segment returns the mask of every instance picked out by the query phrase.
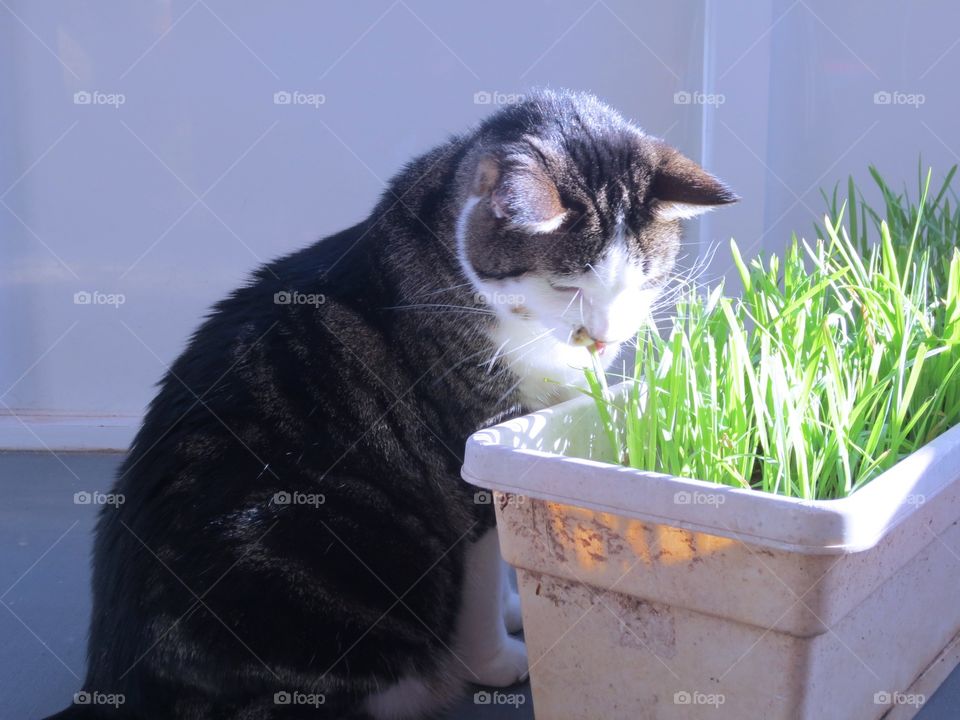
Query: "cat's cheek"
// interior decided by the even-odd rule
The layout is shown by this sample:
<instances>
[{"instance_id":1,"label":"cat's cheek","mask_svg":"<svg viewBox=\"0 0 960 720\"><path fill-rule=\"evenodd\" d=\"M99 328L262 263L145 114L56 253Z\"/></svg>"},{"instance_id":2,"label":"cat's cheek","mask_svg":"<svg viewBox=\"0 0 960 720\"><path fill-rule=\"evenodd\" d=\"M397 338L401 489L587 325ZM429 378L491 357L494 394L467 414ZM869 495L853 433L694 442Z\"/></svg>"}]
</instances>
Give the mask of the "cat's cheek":
<instances>
[{"instance_id":1,"label":"cat's cheek","mask_svg":"<svg viewBox=\"0 0 960 720\"><path fill-rule=\"evenodd\" d=\"M627 341L634 337L648 319L656 299L656 291L646 289L642 290L630 290L619 294L601 305L591 304L585 316L585 327L591 336L610 345Z\"/></svg>"},{"instance_id":2,"label":"cat's cheek","mask_svg":"<svg viewBox=\"0 0 960 720\"><path fill-rule=\"evenodd\" d=\"M578 324L579 311L571 303L569 298L564 298L556 291L542 288L540 280L524 278L497 283L497 288L490 293L493 308L501 318L506 320L511 329L512 340L518 340L529 332L534 332L538 335L549 330L559 341L565 341Z\"/></svg>"},{"instance_id":3,"label":"cat's cheek","mask_svg":"<svg viewBox=\"0 0 960 720\"><path fill-rule=\"evenodd\" d=\"M575 292L558 291L545 285L542 281L526 283L522 291L524 296L524 305L530 318L547 328L551 328L555 337L561 341L566 341L569 335L582 324L583 308L579 295Z\"/></svg>"},{"instance_id":4,"label":"cat's cheek","mask_svg":"<svg viewBox=\"0 0 960 720\"><path fill-rule=\"evenodd\" d=\"M535 289L530 281L524 278L510 279L486 282L483 287L477 294L478 301L501 315L510 314L518 316L531 315L531 298L535 305L539 304L534 296Z\"/></svg>"},{"instance_id":5,"label":"cat's cheek","mask_svg":"<svg viewBox=\"0 0 960 720\"><path fill-rule=\"evenodd\" d=\"M656 295L648 291L640 291L625 294L610 305L607 311L606 325L607 329L606 339L613 342L623 342L634 336L648 317Z\"/></svg>"}]
</instances>

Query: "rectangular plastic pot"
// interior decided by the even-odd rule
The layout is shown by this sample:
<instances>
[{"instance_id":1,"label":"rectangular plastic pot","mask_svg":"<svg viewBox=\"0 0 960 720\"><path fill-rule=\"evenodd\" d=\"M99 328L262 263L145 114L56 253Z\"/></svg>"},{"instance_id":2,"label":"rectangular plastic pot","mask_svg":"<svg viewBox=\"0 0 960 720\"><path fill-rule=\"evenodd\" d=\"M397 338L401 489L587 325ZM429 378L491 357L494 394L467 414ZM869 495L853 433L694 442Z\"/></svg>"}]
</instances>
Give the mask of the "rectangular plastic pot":
<instances>
[{"instance_id":1,"label":"rectangular plastic pot","mask_svg":"<svg viewBox=\"0 0 960 720\"><path fill-rule=\"evenodd\" d=\"M612 457L591 398L584 397L477 432L468 442L462 476L473 485L494 492L501 549L506 560L517 569L536 716L542 720L652 720L708 718L712 720L860 720L913 717L960 659L960 427L952 429L844 500L805 501L625 468L605 461Z\"/></svg>"}]
</instances>

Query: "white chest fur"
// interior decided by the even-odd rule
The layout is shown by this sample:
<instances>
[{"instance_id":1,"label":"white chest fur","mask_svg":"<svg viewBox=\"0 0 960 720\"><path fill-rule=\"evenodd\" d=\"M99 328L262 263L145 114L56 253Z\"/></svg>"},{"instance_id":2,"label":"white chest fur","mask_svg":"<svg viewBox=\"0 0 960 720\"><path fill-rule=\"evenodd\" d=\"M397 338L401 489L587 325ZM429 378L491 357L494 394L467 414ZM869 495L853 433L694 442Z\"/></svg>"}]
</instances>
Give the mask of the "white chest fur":
<instances>
[{"instance_id":1,"label":"white chest fur","mask_svg":"<svg viewBox=\"0 0 960 720\"><path fill-rule=\"evenodd\" d=\"M513 313L499 312L497 325L491 332L491 340L498 349L496 357L501 359L515 376L522 403L530 410L536 410L569 399L577 394L576 388L586 386L582 369L590 363L589 353L586 348L571 345L534 319L526 318ZM618 348L614 346L605 349L604 356L611 359L616 355Z\"/></svg>"}]
</instances>

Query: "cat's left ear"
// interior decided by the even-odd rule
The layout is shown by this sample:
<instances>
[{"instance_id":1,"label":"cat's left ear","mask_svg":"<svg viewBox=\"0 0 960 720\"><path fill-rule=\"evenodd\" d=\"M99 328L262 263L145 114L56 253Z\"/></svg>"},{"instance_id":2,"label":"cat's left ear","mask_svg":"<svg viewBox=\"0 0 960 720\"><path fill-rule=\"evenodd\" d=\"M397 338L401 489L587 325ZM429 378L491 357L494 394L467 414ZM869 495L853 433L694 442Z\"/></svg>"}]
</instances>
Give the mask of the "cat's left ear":
<instances>
[{"instance_id":1,"label":"cat's left ear","mask_svg":"<svg viewBox=\"0 0 960 720\"><path fill-rule=\"evenodd\" d=\"M557 188L542 166L533 158L518 154L501 161L489 155L479 160L474 181L473 193L486 199L494 216L509 223L514 228L532 234L551 233L561 225L567 213L561 202Z\"/></svg>"},{"instance_id":2,"label":"cat's left ear","mask_svg":"<svg viewBox=\"0 0 960 720\"><path fill-rule=\"evenodd\" d=\"M739 197L734 193L721 181L706 171L696 163L669 146L662 146L661 151L661 160L651 186L650 196L652 200L654 214L658 219L669 220L694 217L720 206L738 201Z\"/></svg>"}]
</instances>

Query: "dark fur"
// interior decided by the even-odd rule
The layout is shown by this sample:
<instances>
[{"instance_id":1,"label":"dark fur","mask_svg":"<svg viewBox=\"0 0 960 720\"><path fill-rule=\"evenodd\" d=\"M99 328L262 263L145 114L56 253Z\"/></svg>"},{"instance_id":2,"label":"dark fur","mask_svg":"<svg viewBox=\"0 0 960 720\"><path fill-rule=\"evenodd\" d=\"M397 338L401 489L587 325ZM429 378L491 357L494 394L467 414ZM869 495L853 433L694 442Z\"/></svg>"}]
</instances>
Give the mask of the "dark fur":
<instances>
[{"instance_id":1,"label":"dark fur","mask_svg":"<svg viewBox=\"0 0 960 720\"><path fill-rule=\"evenodd\" d=\"M126 696L119 711L75 705L60 718L351 718L365 694L411 672L436 680L438 694L454 692L459 666L448 654L458 607L465 546L494 523L491 505L475 504L473 490L458 478L465 438L481 427L523 411L511 388L516 383L499 361L490 373L485 364L494 351L483 330L495 321L474 296L455 257L454 226L465 197L477 188L479 159L492 157L495 171L487 191L512 212L539 213L537 187L512 184L510 152L530 155L557 192L545 200L575 211L575 218L532 251L505 220L487 219L488 244L471 243L470 258L486 277L549 271L571 272L601 254L616 212L624 212L640 253L676 253L656 239L676 235L676 222L654 234L650 216L658 175L676 155L588 96L545 94L497 113L472 134L455 138L413 162L396 177L368 220L260 269L249 284L218 304L164 379L115 483L126 503L102 512L94 550L94 605L86 689ZM327 696L319 710L273 704L274 692L295 690ZM323 505L276 504L277 492L323 493ZM276 292L324 295L324 304L276 304ZM718 184L700 192L706 203L729 201ZM402 308L425 303L470 308L459 312ZM689 183L672 177L666 193L689 192Z\"/></svg>"}]
</instances>

